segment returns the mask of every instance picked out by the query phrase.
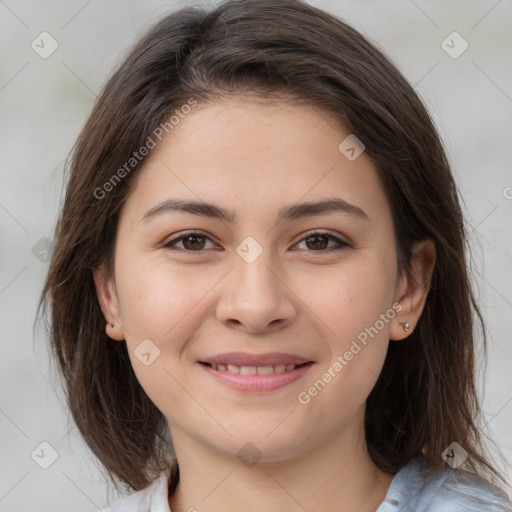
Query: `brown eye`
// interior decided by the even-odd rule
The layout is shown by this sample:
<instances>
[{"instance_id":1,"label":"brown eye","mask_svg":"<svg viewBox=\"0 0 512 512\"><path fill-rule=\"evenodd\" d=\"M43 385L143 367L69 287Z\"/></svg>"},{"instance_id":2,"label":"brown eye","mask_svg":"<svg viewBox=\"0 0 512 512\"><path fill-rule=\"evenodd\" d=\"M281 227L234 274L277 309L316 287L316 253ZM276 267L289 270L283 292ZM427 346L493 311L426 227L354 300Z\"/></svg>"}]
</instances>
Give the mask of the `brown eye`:
<instances>
[{"instance_id":1,"label":"brown eye","mask_svg":"<svg viewBox=\"0 0 512 512\"><path fill-rule=\"evenodd\" d=\"M182 250L190 252L201 252L205 247L207 241L211 241L209 238L199 233L190 233L172 239L165 243L163 247L170 249ZM182 243L181 247L177 244Z\"/></svg>"},{"instance_id":2,"label":"brown eye","mask_svg":"<svg viewBox=\"0 0 512 512\"><path fill-rule=\"evenodd\" d=\"M309 252L329 252L333 250L343 249L345 247L349 247L349 244L330 234L330 233L317 232L311 233L300 241L298 245L304 243ZM338 246L329 246L330 241L334 241Z\"/></svg>"},{"instance_id":3,"label":"brown eye","mask_svg":"<svg viewBox=\"0 0 512 512\"><path fill-rule=\"evenodd\" d=\"M327 248L328 244L328 237L324 235L314 235L307 238L306 239L306 244L308 248L313 249L318 249L323 250Z\"/></svg>"},{"instance_id":4,"label":"brown eye","mask_svg":"<svg viewBox=\"0 0 512 512\"><path fill-rule=\"evenodd\" d=\"M342 249L351 246L347 243L327 232L314 232L309 234L304 238L297 245L304 243L308 252L329 252ZM203 252L203 249L207 249L206 244L209 242L214 246L209 248L217 248L210 238L200 233L194 233L185 234L174 238L165 243L163 247L167 249L176 250L186 252ZM335 242L334 246L330 245L331 242Z\"/></svg>"},{"instance_id":5,"label":"brown eye","mask_svg":"<svg viewBox=\"0 0 512 512\"><path fill-rule=\"evenodd\" d=\"M204 248L205 242L205 238L200 236L199 237L194 235L190 235L182 238L184 247L187 249L195 250Z\"/></svg>"}]
</instances>

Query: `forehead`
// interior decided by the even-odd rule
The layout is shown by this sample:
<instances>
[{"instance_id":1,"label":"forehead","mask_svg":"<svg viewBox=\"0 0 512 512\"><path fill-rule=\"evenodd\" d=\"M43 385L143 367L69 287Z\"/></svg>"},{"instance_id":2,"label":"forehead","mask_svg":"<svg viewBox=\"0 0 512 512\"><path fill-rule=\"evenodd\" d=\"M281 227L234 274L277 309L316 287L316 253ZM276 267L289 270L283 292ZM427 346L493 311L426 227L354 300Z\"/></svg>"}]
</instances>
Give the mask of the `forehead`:
<instances>
[{"instance_id":1,"label":"forehead","mask_svg":"<svg viewBox=\"0 0 512 512\"><path fill-rule=\"evenodd\" d=\"M339 119L330 112L302 104L244 101L240 99L228 99L213 103L201 103L180 118L151 151L137 175L135 185L125 206L140 216L157 203L171 197L177 197L221 203L240 212L239 218L251 212L277 211L285 204L303 201L311 201L335 195L368 210L380 210L380 215L389 213L389 208L372 162L364 153L355 159L348 159L343 149L352 136Z\"/></svg>"}]
</instances>

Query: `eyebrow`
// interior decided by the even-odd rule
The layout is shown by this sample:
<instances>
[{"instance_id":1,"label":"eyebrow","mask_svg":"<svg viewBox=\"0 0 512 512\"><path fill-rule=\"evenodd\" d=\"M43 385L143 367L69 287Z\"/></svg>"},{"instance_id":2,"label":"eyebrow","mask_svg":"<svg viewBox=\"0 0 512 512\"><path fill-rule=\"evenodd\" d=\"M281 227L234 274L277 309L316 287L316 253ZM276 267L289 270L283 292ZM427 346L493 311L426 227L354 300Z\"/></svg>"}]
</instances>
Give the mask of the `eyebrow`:
<instances>
[{"instance_id":1,"label":"eyebrow","mask_svg":"<svg viewBox=\"0 0 512 512\"><path fill-rule=\"evenodd\" d=\"M309 216L314 216L329 213L343 213L352 215L364 220L370 221L368 215L359 207L349 203L339 198L333 198L320 201L303 203L282 207L279 211L277 217L278 221L286 220L290 221ZM210 203L193 201L187 201L176 199L169 199L152 208L143 215L140 220L146 222L151 219L164 213L183 212L205 217L233 222L236 221L237 212L220 207Z\"/></svg>"}]
</instances>

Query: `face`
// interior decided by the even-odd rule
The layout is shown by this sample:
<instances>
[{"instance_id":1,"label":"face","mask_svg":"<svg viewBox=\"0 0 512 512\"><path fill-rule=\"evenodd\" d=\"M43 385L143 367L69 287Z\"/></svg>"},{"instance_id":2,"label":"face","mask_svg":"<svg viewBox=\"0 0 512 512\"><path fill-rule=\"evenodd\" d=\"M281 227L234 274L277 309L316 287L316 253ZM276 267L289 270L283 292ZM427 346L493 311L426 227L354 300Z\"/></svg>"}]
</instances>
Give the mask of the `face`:
<instances>
[{"instance_id":1,"label":"face","mask_svg":"<svg viewBox=\"0 0 512 512\"><path fill-rule=\"evenodd\" d=\"M356 422L361 429L365 402L384 363L389 337L399 338L400 301L406 285L398 274L391 211L372 164L364 152L355 159L348 159L338 146L350 133L330 114L304 106L231 101L198 105L151 151L120 214L115 251L115 280L95 278L105 315L119 327L108 334L126 342L135 374L146 393L167 418L171 434L192 439L226 454L234 454L249 441L254 444L266 460L283 460L311 449ZM180 210L167 201L196 202L203 206ZM316 208L303 205L332 201Z\"/></svg>"}]
</instances>

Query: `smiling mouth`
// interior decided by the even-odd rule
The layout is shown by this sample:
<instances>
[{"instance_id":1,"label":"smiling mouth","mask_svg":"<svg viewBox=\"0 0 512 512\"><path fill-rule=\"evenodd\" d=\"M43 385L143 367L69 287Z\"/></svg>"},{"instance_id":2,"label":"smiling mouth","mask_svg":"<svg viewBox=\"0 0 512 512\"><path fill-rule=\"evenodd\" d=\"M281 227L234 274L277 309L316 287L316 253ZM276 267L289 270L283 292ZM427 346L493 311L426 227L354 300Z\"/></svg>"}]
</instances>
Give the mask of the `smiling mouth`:
<instances>
[{"instance_id":1,"label":"smiling mouth","mask_svg":"<svg viewBox=\"0 0 512 512\"><path fill-rule=\"evenodd\" d=\"M304 366L313 364L312 361L300 364L283 364L264 366L240 366L232 364L216 364L202 361L199 363L218 371L244 375L268 375L288 372Z\"/></svg>"}]
</instances>

